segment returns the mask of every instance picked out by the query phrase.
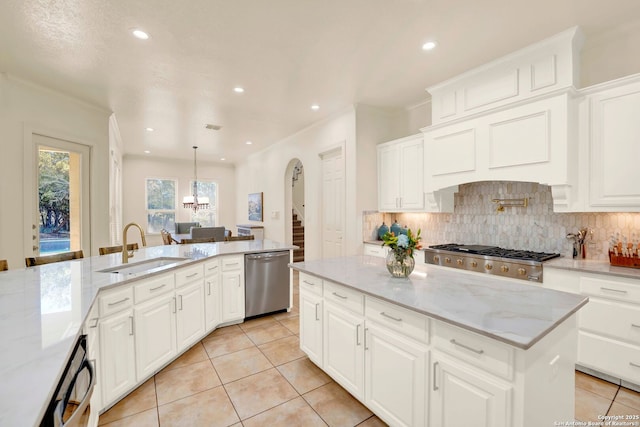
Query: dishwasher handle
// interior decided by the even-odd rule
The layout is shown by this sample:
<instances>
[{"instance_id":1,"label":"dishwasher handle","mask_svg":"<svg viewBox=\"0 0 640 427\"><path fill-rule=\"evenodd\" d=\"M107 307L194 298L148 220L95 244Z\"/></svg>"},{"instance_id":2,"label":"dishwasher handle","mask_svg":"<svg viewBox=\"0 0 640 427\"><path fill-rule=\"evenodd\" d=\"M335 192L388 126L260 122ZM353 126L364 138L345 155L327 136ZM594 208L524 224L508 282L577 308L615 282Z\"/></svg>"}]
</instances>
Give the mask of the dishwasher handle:
<instances>
[{"instance_id":1,"label":"dishwasher handle","mask_svg":"<svg viewBox=\"0 0 640 427\"><path fill-rule=\"evenodd\" d=\"M260 254L248 254L244 257L248 260L264 260L282 257L287 256L285 257L289 257L289 252L287 251L281 251L277 252L273 252Z\"/></svg>"}]
</instances>

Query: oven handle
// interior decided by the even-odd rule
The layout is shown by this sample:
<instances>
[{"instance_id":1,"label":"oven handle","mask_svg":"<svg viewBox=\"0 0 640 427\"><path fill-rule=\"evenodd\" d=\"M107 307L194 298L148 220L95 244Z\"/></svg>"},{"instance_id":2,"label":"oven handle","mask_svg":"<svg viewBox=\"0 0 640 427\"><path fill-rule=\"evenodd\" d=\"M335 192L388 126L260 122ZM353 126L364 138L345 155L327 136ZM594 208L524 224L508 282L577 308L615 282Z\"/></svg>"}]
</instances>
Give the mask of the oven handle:
<instances>
[{"instance_id":1,"label":"oven handle","mask_svg":"<svg viewBox=\"0 0 640 427\"><path fill-rule=\"evenodd\" d=\"M92 364L86 359L84 359L81 366L75 374L68 388L65 392L64 398L60 400L56 406L53 416L54 416L54 425L56 426L63 427L68 425L73 426L77 420L79 418L83 415L91 399L96 382L96 378ZM85 395L76 409L66 422L63 422L63 415L68 404L79 375L85 368L88 370L90 378L90 382Z\"/></svg>"}]
</instances>

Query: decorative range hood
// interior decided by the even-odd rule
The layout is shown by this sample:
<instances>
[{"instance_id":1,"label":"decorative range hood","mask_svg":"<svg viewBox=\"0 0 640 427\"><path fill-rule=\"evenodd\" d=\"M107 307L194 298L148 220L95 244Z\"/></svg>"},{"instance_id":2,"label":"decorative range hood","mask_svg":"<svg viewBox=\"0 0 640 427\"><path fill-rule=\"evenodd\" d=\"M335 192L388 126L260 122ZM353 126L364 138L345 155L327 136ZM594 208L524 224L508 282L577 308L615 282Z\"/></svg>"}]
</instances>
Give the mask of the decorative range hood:
<instances>
[{"instance_id":1,"label":"decorative range hood","mask_svg":"<svg viewBox=\"0 0 640 427\"><path fill-rule=\"evenodd\" d=\"M432 95L432 125L422 130L424 137L425 192L428 200L435 198L438 192L461 184L479 181L516 181L537 182L551 186L555 211L571 211L576 197L579 159L578 134L578 106L576 86L578 79L579 52L584 38L578 28L574 27L557 35L427 89Z\"/></svg>"}]
</instances>

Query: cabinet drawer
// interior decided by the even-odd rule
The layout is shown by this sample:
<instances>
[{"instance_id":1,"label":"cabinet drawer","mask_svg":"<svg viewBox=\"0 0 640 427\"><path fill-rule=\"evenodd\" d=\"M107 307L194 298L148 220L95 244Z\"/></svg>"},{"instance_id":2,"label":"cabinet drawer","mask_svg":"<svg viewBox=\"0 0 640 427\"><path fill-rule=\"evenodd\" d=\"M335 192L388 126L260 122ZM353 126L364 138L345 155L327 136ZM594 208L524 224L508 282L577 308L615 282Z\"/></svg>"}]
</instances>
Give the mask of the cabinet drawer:
<instances>
[{"instance_id":1,"label":"cabinet drawer","mask_svg":"<svg viewBox=\"0 0 640 427\"><path fill-rule=\"evenodd\" d=\"M620 339L640 344L640 306L635 306L613 301L603 300L596 298L591 298L589 302L579 312L579 328L609 336L613 338Z\"/></svg>"},{"instance_id":2,"label":"cabinet drawer","mask_svg":"<svg viewBox=\"0 0 640 427\"><path fill-rule=\"evenodd\" d=\"M377 256L375 257L385 258L388 252L388 248L384 247L380 245L368 244L364 244L364 255Z\"/></svg>"},{"instance_id":3,"label":"cabinet drawer","mask_svg":"<svg viewBox=\"0 0 640 427\"><path fill-rule=\"evenodd\" d=\"M334 302L358 314L363 315L364 313L364 295L359 292L341 285L328 281L324 281L324 296L325 300Z\"/></svg>"},{"instance_id":4,"label":"cabinet drawer","mask_svg":"<svg viewBox=\"0 0 640 427\"><path fill-rule=\"evenodd\" d=\"M128 308L132 307L133 303L133 296L131 286L126 285L121 288L107 291L103 294L100 295L99 302L99 309L100 317L104 317Z\"/></svg>"},{"instance_id":5,"label":"cabinet drawer","mask_svg":"<svg viewBox=\"0 0 640 427\"><path fill-rule=\"evenodd\" d=\"M135 285L133 289L134 291L135 303L137 304L163 294L174 289L175 287L175 279L173 273L159 277L150 279Z\"/></svg>"},{"instance_id":6,"label":"cabinet drawer","mask_svg":"<svg viewBox=\"0 0 640 427\"><path fill-rule=\"evenodd\" d=\"M635 384L640 384L640 347L630 344L580 331L578 341L578 363L621 379L626 380Z\"/></svg>"},{"instance_id":7,"label":"cabinet drawer","mask_svg":"<svg viewBox=\"0 0 640 427\"><path fill-rule=\"evenodd\" d=\"M299 273L299 286L300 290L311 291L319 296L323 296L323 282L320 278L303 273Z\"/></svg>"},{"instance_id":8,"label":"cabinet drawer","mask_svg":"<svg viewBox=\"0 0 640 427\"><path fill-rule=\"evenodd\" d=\"M201 264L196 266L181 269L175 273L175 284L176 288L181 287L198 280L202 280L204 276L204 272L203 265Z\"/></svg>"},{"instance_id":9,"label":"cabinet drawer","mask_svg":"<svg viewBox=\"0 0 640 427\"><path fill-rule=\"evenodd\" d=\"M368 320L372 320L389 328L395 330L425 343L428 343L428 331L429 319L425 316L420 314L376 298L365 295L365 315Z\"/></svg>"},{"instance_id":10,"label":"cabinet drawer","mask_svg":"<svg viewBox=\"0 0 640 427\"><path fill-rule=\"evenodd\" d=\"M219 259L214 259L213 261L209 261L204 264L204 275L206 276L218 273L220 270L220 264Z\"/></svg>"},{"instance_id":11,"label":"cabinet drawer","mask_svg":"<svg viewBox=\"0 0 640 427\"><path fill-rule=\"evenodd\" d=\"M434 326L432 339L433 345L450 354L482 369L509 380L513 378L514 358L514 348L508 345L480 335L437 321L433 321Z\"/></svg>"},{"instance_id":12,"label":"cabinet drawer","mask_svg":"<svg viewBox=\"0 0 640 427\"><path fill-rule=\"evenodd\" d=\"M629 302L640 303L640 281L636 284L629 283L610 279L603 280L590 277L580 277L580 289L583 294L592 295L604 298Z\"/></svg>"},{"instance_id":13,"label":"cabinet drawer","mask_svg":"<svg viewBox=\"0 0 640 427\"><path fill-rule=\"evenodd\" d=\"M238 270L244 267L244 256L234 256L230 257L226 257L222 258L221 262L222 266L222 271L229 271Z\"/></svg>"}]
</instances>

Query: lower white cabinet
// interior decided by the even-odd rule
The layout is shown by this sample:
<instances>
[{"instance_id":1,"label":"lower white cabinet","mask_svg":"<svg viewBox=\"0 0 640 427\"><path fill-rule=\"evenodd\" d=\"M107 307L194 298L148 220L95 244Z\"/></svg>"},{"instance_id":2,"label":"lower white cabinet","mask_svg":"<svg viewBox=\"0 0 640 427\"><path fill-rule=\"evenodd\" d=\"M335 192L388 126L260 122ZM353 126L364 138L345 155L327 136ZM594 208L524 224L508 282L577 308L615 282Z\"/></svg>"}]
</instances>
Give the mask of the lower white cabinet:
<instances>
[{"instance_id":1,"label":"lower white cabinet","mask_svg":"<svg viewBox=\"0 0 640 427\"><path fill-rule=\"evenodd\" d=\"M300 347L316 365L323 366L323 302L322 297L304 289L301 284L299 294L300 326Z\"/></svg>"},{"instance_id":2,"label":"lower white cabinet","mask_svg":"<svg viewBox=\"0 0 640 427\"><path fill-rule=\"evenodd\" d=\"M205 309L205 328L207 332L212 330L222 322L221 305L221 293L219 260L215 258L215 260L207 262L204 267L205 271L205 287L204 291Z\"/></svg>"},{"instance_id":3,"label":"lower white cabinet","mask_svg":"<svg viewBox=\"0 0 640 427\"><path fill-rule=\"evenodd\" d=\"M177 310L176 299L173 292L171 292L144 303L136 306L134 310L136 364L137 382L141 381L153 374L156 370L175 356L177 352L175 315Z\"/></svg>"},{"instance_id":4,"label":"lower white cabinet","mask_svg":"<svg viewBox=\"0 0 640 427\"><path fill-rule=\"evenodd\" d=\"M510 384L484 374L460 361L449 357L437 351L432 351L432 383L430 403L430 425L441 427L459 427L463 426L486 427L508 427L512 425L510 420L511 410L510 395L513 389Z\"/></svg>"},{"instance_id":5,"label":"lower white cabinet","mask_svg":"<svg viewBox=\"0 0 640 427\"><path fill-rule=\"evenodd\" d=\"M130 308L99 320L99 329L100 355L99 359L100 375L100 383L104 406L109 404L132 388L136 383L136 367L133 322L133 310Z\"/></svg>"},{"instance_id":6,"label":"lower white cabinet","mask_svg":"<svg viewBox=\"0 0 640 427\"><path fill-rule=\"evenodd\" d=\"M245 297L244 274L244 256L229 256L221 258L222 280L221 293L222 291L222 322L225 323L243 319L245 312Z\"/></svg>"},{"instance_id":7,"label":"lower white cabinet","mask_svg":"<svg viewBox=\"0 0 640 427\"><path fill-rule=\"evenodd\" d=\"M374 323L367 320L365 327L365 404L380 417L388 423L397 426L425 426L427 396L426 392L428 357L428 350L427 346L403 336L392 330Z\"/></svg>"},{"instance_id":8,"label":"lower white cabinet","mask_svg":"<svg viewBox=\"0 0 640 427\"><path fill-rule=\"evenodd\" d=\"M363 400L364 396L364 319L333 303L325 301L324 314L324 351L323 356L324 370L356 398Z\"/></svg>"},{"instance_id":9,"label":"lower white cabinet","mask_svg":"<svg viewBox=\"0 0 640 427\"><path fill-rule=\"evenodd\" d=\"M205 319L203 286L202 279L196 280L196 282L176 290L176 328L177 350L179 352L199 340L204 335L205 329Z\"/></svg>"}]
</instances>

